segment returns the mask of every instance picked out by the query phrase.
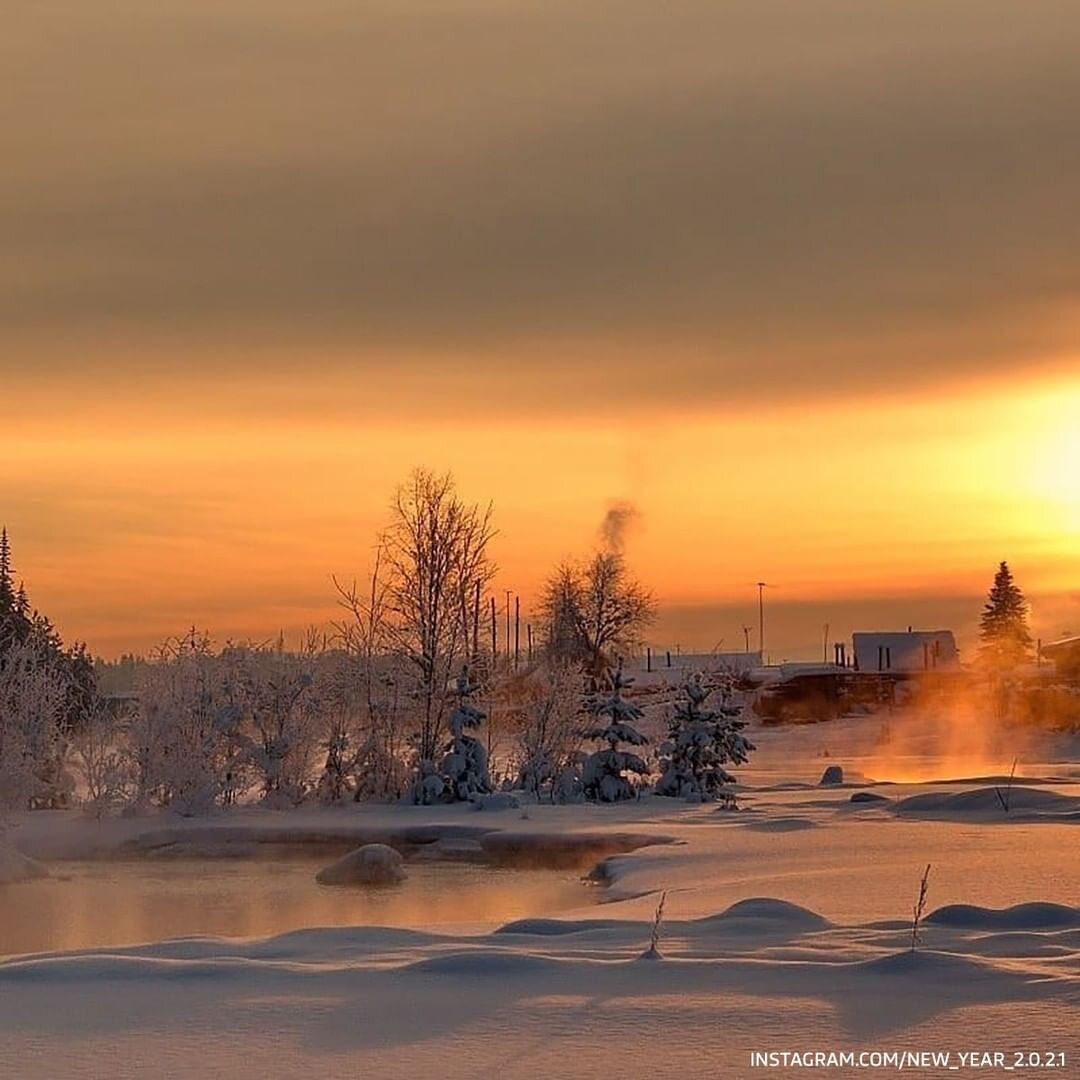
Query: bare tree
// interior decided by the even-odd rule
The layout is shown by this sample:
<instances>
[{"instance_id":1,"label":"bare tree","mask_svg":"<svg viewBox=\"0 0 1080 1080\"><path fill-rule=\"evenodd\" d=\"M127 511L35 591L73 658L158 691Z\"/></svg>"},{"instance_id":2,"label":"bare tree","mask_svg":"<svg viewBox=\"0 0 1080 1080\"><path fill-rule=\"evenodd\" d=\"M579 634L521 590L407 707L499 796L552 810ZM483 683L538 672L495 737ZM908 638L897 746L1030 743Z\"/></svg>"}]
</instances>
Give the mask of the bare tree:
<instances>
[{"instance_id":1,"label":"bare tree","mask_svg":"<svg viewBox=\"0 0 1080 1080\"><path fill-rule=\"evenodd\" d=\"M656 605L652 595L630 575L620 550L598 551L583 567L561 564L545 585L541 600L541 613L549 649L556 657L580 661L595 672L602 670L618 651L630 649L640 643L641 634L655 617Z\"/></svg>"},{"instance_id":2,"label":"bare tree","mask_svg":"<svg viewBox=\"0 0 1080 1080\"><path fill-rule=\"evenodd\" d=\"M553 660L540 669L522 688L525 701L518 733L519 770L517 783L540 800L545 789L553 802L559 795L559 780L572 764L581 742L581 672L577 666L563 661Z\"/></svg>"},{"instance_id":3,"label":"bare tree","mask_svg":"<svg viewBox=\"0 0 1080 1080\"><path fill-rule=\"evenodd\" d=\"M420 763L434 763L445 723L448 685L455 667L467 658L470 648L470 610L495 574L487 549L493 536L492 507L465 503L458 497L451 474L437 475L426 469L417 469L397 491L391 510L391 522L384 536L383 549L386 567L386 629L388 642L412 670L416 687L418 711L416 750Z\"/></svg>"}]
</instances>

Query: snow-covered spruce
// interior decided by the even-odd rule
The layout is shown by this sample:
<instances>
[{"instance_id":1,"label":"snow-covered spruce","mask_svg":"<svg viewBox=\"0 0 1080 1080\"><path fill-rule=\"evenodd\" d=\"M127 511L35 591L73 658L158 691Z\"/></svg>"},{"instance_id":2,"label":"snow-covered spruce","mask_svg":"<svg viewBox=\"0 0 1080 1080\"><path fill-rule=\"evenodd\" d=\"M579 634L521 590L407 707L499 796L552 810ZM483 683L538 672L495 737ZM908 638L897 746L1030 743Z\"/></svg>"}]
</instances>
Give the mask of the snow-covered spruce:
<instances>
[{"instance_id":1,"label":"snow-covered spruce","mask_svg":"<svg viewBox=\"0 0 1080 1080\"><path fill-rule=\"evenodd\" d=\"M492 789L488 768L488 757L486 749L479 739L466 733L470 730L478 728L486 718L486 714L469 701L479 688L466 665L456 680L457 702L448 722L451 737L442 764L443 798L449 801L468 801L479 795L490 794Z\"/></svg>"},{"instance_id":2,"label":"snow-covered spruce","mask_svg":"<svg viewBox=\"0 0 1080 1080\"><path fill-rule=\"evenodd\" d=\"M582 776L584 795L591 801L614 802L635 797L636 791L627 774L647 775L648 767L643 758L634 753L618 749L620 742L640 747L649 741L632 725L644 715L640 708L623 697L623 691L635 681L625 675L620 661L616 669L607 673L602 686L587 696L585 706L587 712L598 718L607 718L606 724L589 728L583 733L585 738L606 743L604 747L592 753L585 761Z\"/></svg>"},{"instance_id":3,"label":"snow-covered spruce","mask_svg":"<svg viewBox=\"0 0 1080 1080\"><path fill-rule=\"evenodd\" d=\"M706 686L698 673L683 688L683 695L676 703L669 727L669 737L661 746L661 777L655 788L657 795L679 797L692 801L720 800L731 801L731 796L723 788L736 779L723 767L728 764L744 764L755 747L742 733L747 724L741 717L742 709L729 702L733 687L728 679L721 684L721 702L715 709L706 705L713 688Z\"/></svg>"}]
</instances>

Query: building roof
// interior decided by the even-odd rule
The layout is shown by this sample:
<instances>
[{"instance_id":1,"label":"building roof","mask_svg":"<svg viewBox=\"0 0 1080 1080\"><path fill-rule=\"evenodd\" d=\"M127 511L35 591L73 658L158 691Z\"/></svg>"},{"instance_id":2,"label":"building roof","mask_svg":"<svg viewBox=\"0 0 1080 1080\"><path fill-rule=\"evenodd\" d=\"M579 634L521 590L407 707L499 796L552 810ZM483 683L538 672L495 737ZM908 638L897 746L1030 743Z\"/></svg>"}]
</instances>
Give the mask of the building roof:
<instances>
[{"instance_id":1,"label":"building roof","mask_svg":"<svg viewBox=\"0 0 1080 1080\"><path fill-rule=\"evenodd\" d=\"M1064 653L1080 647L1080 635L1073 635L1049 643L1045 643L1041 646L1041 650L1044 655L1051 654L1058 652Z\"/></svg>"}]
</instances>

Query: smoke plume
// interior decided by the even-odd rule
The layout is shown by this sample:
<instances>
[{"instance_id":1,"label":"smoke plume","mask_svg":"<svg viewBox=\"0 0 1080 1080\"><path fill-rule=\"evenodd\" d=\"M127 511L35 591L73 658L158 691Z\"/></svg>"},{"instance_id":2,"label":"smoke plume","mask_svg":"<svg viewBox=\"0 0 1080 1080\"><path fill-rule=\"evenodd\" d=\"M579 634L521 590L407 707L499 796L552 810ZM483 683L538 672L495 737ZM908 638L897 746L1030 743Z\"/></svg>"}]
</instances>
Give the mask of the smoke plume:
<instances>
[{"instance_id":1,"label":"smoke plume","mask_svg":"<svg viewBox=\"0 0 1080 1080\"><path fill-rule=\"evenodd\" d=\"M641 513L633 503L627 500L618 500L610 504L600 526L600 535L603 546L609 552L618 554L623 552L628 532Z\"/></svg>"}]
</instances>

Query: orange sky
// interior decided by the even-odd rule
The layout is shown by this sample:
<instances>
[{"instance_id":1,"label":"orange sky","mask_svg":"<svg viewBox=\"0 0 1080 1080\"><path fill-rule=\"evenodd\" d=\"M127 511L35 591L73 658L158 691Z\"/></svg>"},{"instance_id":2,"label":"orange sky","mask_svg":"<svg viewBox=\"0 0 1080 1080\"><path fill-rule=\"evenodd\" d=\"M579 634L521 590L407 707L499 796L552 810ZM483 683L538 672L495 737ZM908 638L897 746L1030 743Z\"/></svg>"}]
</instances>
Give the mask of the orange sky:
<instances>
[{"instance_id":1,"label":"orange sky","mask_svg":"<svg viewBox=\"0 0 1080 1080\"><path fill-rule=\"evenodd\" d=\"M265 402L253 412L220 395L217 408L200 409L181 384L159 394L85 391L86 407L51 416L43 404L6 420L8 450L0 467L0 504L15 542L18 568L61 629L105 654L145 647L193 622L222 637L291 632L334 616L330 575L362 575L394 485L417 463L452 469L465 496L497 505L499 585L521 591L527 609L544 572L561 557L590 549L607 506L626 499L640 511L628 535L628 557L666 609L653 638L660 645L739 647L743 622L754 622L752 581L773 582L769 641L778 654L807 655L819 650L817 626L831 619L833 637L866 623L970 623L998 558L1008 558L1036 603L1036 628L1049 636L1075 627L1080 581L1079 377L1060 369L1033 379L938 387L928 395L861 396L801 404L626 409L621 415L448 416L444 411L382 417L361 406L282 415ZM362 400L364 386L341 385L341 398ZM955 598L973 597L966 612Z\"/></svg>"},{"instance_id":2,"label":"orange sky","mask_svg":"<svg viewBox=\"0 0 1080 1080\"><path fill-rule=\"evenodd\" d=\"M630 500L639 510L627 554L663 604L657 645L738 646L755 613L753 581L772 581L769 645L774 656L817 656L826 621L834 637L873 625L946 624L969 636L997 560L1007 557L1032 598L1038 634L1079 630L1080 214L1079 67L1080 15L1061 0L950 0L927 6L903 0L686 0L674 6L634 0L376 0L363 4L247 0L19 4L0 37L6 165L0 172L0 506L31 594L65 632L105 654L143 647L196 621L219 637L290 631L333 614L330 574L360 574L394 486L416 464L455 471L464 495L497 504L499 583L530 599L551 563L589 548L611 501Z\"/></svg>"}]
</instances>

